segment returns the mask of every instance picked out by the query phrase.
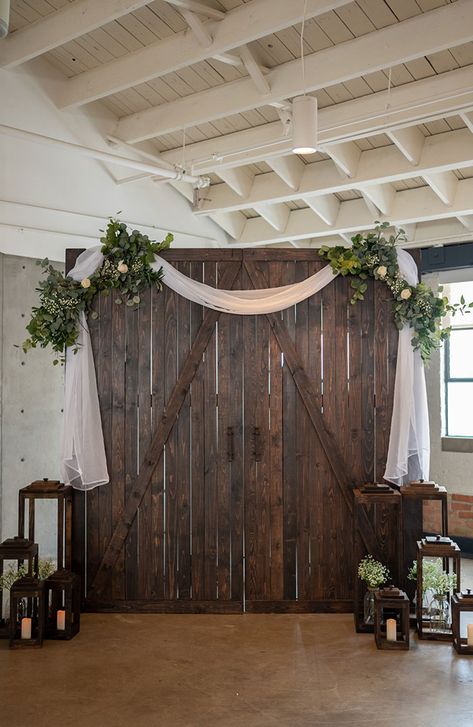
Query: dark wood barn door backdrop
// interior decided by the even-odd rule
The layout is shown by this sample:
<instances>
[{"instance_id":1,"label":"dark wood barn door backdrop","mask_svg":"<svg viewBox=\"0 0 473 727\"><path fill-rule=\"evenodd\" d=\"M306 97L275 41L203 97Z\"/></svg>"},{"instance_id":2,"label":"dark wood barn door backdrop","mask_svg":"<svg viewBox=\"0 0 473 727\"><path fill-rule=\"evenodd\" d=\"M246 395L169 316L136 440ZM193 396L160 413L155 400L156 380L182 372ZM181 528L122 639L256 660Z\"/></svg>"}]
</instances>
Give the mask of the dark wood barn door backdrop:
<instances>
[{"instance_id":1,"label":"dark wood barn door backdrop","mask_svg":"<svg viewBox=\"0 0 473 727\"><path fill-rule=\"evenodd\" d=\"M389 295L381 284L369 283L365 301L351 307L349 281L339 278L318 294L286 311L261 317L219 314L187 301L165 287L162 293L147 290L137 311L115 303L115 296L100 296L95 304L100 317L91 326L103 426L111 484L76 497L74 565L86 578L86 607L99 610L200 611L217 612L264 611L353 610L352 485L382 478L388 443L397 343ZM306 278L324 265L313 250L170 250L165 255L182 273L220 288L257 288L289 284Z\"/></svg>"}]
</instances>

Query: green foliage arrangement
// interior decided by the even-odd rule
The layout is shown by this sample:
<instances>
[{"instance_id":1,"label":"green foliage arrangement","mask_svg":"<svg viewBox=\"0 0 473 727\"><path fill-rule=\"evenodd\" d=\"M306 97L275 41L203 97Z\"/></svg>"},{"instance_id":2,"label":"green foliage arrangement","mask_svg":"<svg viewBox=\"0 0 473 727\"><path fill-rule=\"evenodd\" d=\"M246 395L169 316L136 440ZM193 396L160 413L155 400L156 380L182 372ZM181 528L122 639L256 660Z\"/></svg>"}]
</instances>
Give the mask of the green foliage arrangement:
<instances>
[{"instance_id":1,"label":"green foliage arrangement","mask_svg":"<svg viewBox=\"0 0 473 727\"><path fill-rule=\"evenodd\" d=\"M27 575L28 571L26 565L21 565L17 568L10 565L0 577L0 589L10 590L14 582L18 579ZM44 580L56 570L55 562L51 559L40 559L38 563L38 576L40 580Z\"/></svg>"},{"instance_id":2,"label":"green foliage arrangement","mask_svg":"<svg viewBox=\"0 0 473 727\"><path fill-rule=\"evenodd\" d=\"M52 350L61 355L53 361L54 366L63 361L66 347L73 347L77 352L77 340L79 333L79 317L81 312L89 314L93 298L99 291L109 295L111 291L118 291L115 304L122 304L124 298L127 305L133 307L140 304L140 293L153 283L160 291L163 274L162 269L155 271L150 267L155 255L170 247L173 237L169 232L162 242L154 242L137 230L130 231L125 224L114 218L110 218L109 223L100 240L102 244L101 250L105 259L102 267L89 278L77 281L57 270L45 259L38 262L46 276L37 289L40 299L40 305L32 309L32 317L26 328L30 336L21 344L25 353L32 348L51 346ZM97 317L96 313L92 311L91 317Z\"/></svg>"},{"instance_id":3,"label":"green foliage arrangement","mask_svg":"<svg viewBox=\"0 0 473 727\"><path fill-rule=\"evenodd\" d=\"M448 574L443 568L442 558L438 558L433 560L424 559L422 570L423 581L422 588L424 594L430 591L436 594L445 595L453 591L456 586L456 573ZM412 565L408 572L408 579L415 581L417 580L417 561L413 561Z\"/></svg>"},{"instance_id":4,"label":"green foliage arrangement","mask_svg":"<svg viewBox=\"0 0 473 727\"><path fill-rule=\"evenodd\" d=\"M370 554L360 561L358 568L358 577L366 583L369 588L377 588L386 582L390 574L389 569L380 562L374 559L372 555Z\"/></svg>"},{"instance_id":5,"label":"green foliage arrangement","mask_svg":"<svg viewBox=\"0 0 473 727\"><path fill-rule=\"evenodd\" d=\"M442 326L442 320L448 315L469 313L473 303L466 304L464 298L458 304L450 304L447 297L438 296L432 289L422 283L412 286L401 276L397 260L396 244L406 240L404 230L399 230L397 234L386 238L383 233L390 226L388 222L382 223L377 222L374 230L364 235L359 234L351 238L352 246L321 247L320 255L330 263L333 271L352 278L351 284L354 291L350 303L362 300L367 289L366 280L370 277L385 283L393 295L393 310L395 323L400 331L406 324L414 329L412 344L415 350L419 350L424 361L429 360L433 351L449 336L451 328Z\"/></svg>"}]
</instances>

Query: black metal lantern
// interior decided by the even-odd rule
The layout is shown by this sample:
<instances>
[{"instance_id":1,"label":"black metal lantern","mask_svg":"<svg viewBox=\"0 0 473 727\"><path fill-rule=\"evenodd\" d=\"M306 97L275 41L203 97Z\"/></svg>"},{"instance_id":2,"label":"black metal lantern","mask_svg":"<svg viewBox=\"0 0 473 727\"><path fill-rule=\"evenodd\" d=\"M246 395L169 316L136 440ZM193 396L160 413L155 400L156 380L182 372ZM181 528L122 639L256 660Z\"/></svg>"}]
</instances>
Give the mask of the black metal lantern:
<instances>
[{"instance_id":1,"label":"black metal lantern","mask_svg":"<svg viewBox=\"0 0 473 727\"><path fill-rule=\"evenodd\" d=\"M59 569L45 580L46 618L46 638L70 640L80 631L80 615L81 585L79 576L65 569Z\"/></svg>"},{"instance_id":2,"label":"black metal lantern","mask_svg":"<svg viewBox=\"0 0 473 727\"><path fill-rule=\"evenodd\" d=\"M376 645L378 649L404 650L409 649L409 608L410 602L405 592L393 586L381 590L375 594L375 621L374 628Z\"/></svg>"},{"instance_id":3,"label":"black metal lantern","mask_svg":"<svg viewBox=\"0 0 473 727\"><path fill-rule=\"evenodd\" d=\"M30 576L38 576L38 545L31 541L22 537L15 536L6 540L0 544L0 576L3 575L5 561L16 561L18 568L26 561L27 573ZM3 615L3 591L0 587L0 638L9 638L9 628L7 620L7 614Z\"/></svg>"},{"instance_id":4,"label":"black metal lantern","mask_svg":"<svg viewBox=\"0 0 473 727\"><path fill-rule=\"evenodd\" d=\"M30 576L26 576L15 581L10 591L10 648L41 647L44 635L45 605L45 592L44 581Z\"/></svg>"},{"instance_id":5,"label":"black metal lantern","mask_svg":"<svg viewBox=\"0 0 473 727\"><path fill-rule=\"evenodd\" d=\"M416 605L417 631L420 639L426 639L451 641L453 637L452 633L451 610L450 606L451 598L451 591L460 591L460 574L461 552L459 546L448 537L438 536L428 536L417 542L417 576ZM428 569L437 564L441 578L428 578ZM438 587L434 581L440 581ZM453 580L453 584L446 581Z\"/></svg>"},{"instance_id":6,"label":"black metal lantern","mask_svg":"<svg viewBox=\"0 0 473 727\"><path fill-rule=\"evenodd\" d=\"M452 598L452 620L453 646L459 654L473 655L473 593L472 589L466 589L466 591L454 594ZM462 614L466 617L462 624Z\"/></svg>"}]
</instances>

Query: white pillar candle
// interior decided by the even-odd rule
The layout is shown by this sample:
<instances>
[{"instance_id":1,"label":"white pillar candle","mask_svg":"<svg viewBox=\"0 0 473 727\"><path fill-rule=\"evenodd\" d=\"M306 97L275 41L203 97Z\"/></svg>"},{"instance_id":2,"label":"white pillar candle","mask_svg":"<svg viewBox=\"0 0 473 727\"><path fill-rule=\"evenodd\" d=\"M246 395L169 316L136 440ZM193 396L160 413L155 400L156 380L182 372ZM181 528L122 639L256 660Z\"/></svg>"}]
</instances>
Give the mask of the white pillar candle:
<instances>
[{"instance_id":1,"label":"white pillar candle","mask_svg":"<svg viewBox=\"0 0 473 727\"><path fill-rule=\"evenodd\" d=\"M467 625L467 645L471 647L473 647L473 623Z\"/></svg>"},{"instance_id":2,"label":"white pillar candle","mask_svg":"<svg viewBox=\"0 0 473 727\"><path fill-rule=\"evenodd\" d=\"M57 630L65 630L65 610L58 610L57 613Z\"/></svg>"},{"instance_id":3,"label":"white pillar candle","mask_svg":"<svg viewBox=\"0 0 473 727\"><path fill-rule=\"evenodd\" d=\"M32 627L32 619L28 617L26 617L21 619L21 639L31 639Z\"/></svg>"},{"instance_id":4,"label":"white pillar candle","mask_svg":"<svg viewBox=\"0 0 473 727\"><path fill-rule=\"evenodd\" d=\"M396 619L391 618L387 619L386 626L386 635L387 641L397 641L397 626Z\"/></svg>"}]
</instances>

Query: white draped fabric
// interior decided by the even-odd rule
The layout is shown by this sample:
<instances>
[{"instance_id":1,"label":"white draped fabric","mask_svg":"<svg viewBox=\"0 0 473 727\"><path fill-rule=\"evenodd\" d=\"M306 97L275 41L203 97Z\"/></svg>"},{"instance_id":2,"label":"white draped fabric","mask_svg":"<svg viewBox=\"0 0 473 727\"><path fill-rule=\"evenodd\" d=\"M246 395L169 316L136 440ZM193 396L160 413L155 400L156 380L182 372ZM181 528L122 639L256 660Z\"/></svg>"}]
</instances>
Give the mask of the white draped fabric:
<instances>
[{"instance_id":1,"label":"white draped fabric","mask_svg":"<svg viewBox=\"0 0 473 727\"><path fill-rule=\"evenodd\" d=\"M87 490L108 482L108 477L91 343L86 320L82 317L78 353L68 350L66 363L65 416L62 474L63 479L78 489ZM419 352L414 352L411 344L412 330L406 326L399 334L398 356L390 437L385 479L398 485L411 479L428 479L430 451L427 402L423 364ZM188 278L158 255L152 267L157 270L163 267L165 284L179 294L196 303L223 312L240 315L254 315L280 311L290 307L318 292L336 277L329 265L300 283L261 290L219 290ZM104 263L99 247L89 249L80 255L70 275L77 281L89 276ZM402 276L413 286L417 281L417 269L411 256L403 250L398 250L398 260Z\"/></svg>"}]
</instances>

